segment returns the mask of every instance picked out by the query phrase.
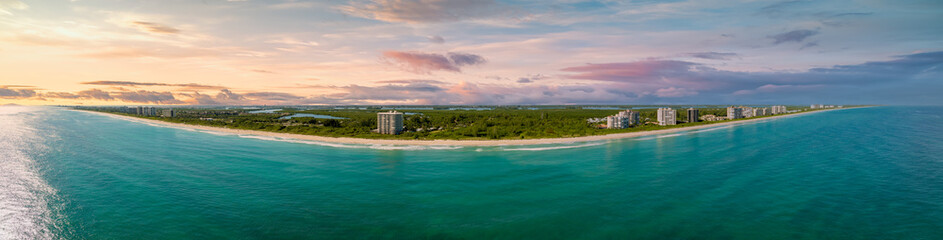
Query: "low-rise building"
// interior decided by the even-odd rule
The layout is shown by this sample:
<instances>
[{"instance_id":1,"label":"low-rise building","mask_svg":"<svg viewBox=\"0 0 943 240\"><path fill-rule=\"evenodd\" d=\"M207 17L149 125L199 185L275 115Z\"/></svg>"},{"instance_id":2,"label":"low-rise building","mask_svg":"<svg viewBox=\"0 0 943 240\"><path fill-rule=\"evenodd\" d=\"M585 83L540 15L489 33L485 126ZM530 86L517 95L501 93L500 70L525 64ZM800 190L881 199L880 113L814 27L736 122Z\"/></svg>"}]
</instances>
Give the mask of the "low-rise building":
<instances>
[{"instance_id":1,"label":"low-rise building","mask_svg":"<svg viewBox=\"0 0 943 240\"><path fill-rule=\"evenodd\" d=\"M703 121L719 121L727 119L725 117L721 117L710 114L708 114L706 115L700 116L699 119Z\"/></svg>"}]
</instances>

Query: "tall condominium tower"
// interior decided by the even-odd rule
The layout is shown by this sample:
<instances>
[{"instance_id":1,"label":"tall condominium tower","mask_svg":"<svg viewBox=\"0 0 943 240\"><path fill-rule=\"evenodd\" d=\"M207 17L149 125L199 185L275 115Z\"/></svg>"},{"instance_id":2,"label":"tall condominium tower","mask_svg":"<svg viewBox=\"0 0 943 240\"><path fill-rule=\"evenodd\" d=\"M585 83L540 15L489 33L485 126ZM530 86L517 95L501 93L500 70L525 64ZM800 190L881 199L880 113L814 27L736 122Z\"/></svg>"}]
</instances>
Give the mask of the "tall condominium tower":
<instances>
[{"instance_id":1,"label":"tall condominium tower","mask_svg":"<svg viewBox=\"0 0 943 240\"><path fill-rule=\"evenodd\" d=\"M401 133L403 130L403 113L394 111L388 112L381 112L377 114L378 118L378 132L381 134L388 134L395 135Z\"/></svg>"},{"instance_id":2,"label":"tall condominium tower","mask_svg":"<svg viewBox=\"0 0 943 240\"><path fill-rule=\"evenodd\" d=\"M689 108L687 111L687 122L689 123L698 122L699 120L699 110L694 108Z\"/></svg>"},{"instance_id":3,"label":"tall condominium tower","mask_svg":"<svg viewBox=\"0 0 943 240\"><path fill-rule=\"evenodd\" d=\"M659 108L657 111L657 116L658 124L663 126L666 125L676 125L677 121L676 117L677 115L676 110L669 108Z\"/></svg>"},{"instance_id":4,"label":"tall condominium tower","mask_svg":"<svg viewBox=\"0 0 943 240\"><path fill-rule=\"evenodd\" d=\"M727 119L736 119L743 118L742 110L744 109L737 107L728 107L727 110Z\"/></svg>"}]
</instances>

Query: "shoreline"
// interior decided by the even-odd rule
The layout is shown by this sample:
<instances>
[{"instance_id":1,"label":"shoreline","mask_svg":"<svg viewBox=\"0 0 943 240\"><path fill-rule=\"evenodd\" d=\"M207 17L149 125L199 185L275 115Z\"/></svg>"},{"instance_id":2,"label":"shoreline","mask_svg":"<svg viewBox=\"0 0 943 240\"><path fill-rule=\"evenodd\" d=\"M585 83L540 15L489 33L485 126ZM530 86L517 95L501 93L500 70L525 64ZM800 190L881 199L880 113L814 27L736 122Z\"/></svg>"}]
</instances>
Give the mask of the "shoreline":
<instances>
[{"instance_id":1,"label":"shoreline","mask_svg":"<svg viewBox=\"0 0 943 240\"><path fill-rule=\"evenodd\" d=\"M242 135L250 135L331 143L367 145L400 145L423 146L498 146L521 145L534 145L555 144L599 141L639 137L665 134L725 126L791 117L814 113L824 112L847 109L861 108L863 107L853 107L849 108L839 108L796 113L737 121L667 129L622 133L566 138L552 138L509 140L405 140L375 139L340 137L329 137L288 133L282 133L252 130L235 129L169 122L94 111L71 109L72 110L99 114L124 120L136 121L172 127L221 132Z\"/></svg>"}]
</instances>

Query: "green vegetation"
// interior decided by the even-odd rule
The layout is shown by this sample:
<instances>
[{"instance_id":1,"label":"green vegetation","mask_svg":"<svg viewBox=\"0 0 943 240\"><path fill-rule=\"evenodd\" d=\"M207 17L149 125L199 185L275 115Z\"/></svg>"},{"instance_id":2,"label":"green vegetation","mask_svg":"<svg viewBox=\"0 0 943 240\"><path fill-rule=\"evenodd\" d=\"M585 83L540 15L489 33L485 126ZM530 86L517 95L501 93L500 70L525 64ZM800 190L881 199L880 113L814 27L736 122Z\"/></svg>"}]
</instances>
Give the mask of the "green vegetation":
<instances>
[{"instance_id":1,"label":"green vegetation","mask_svg":"<svg viewBox=\"0 0 943 240\"><path fill-rule=\"evenodd\" d=\"M344 109L323 108L319 109L309 109L285 108L274 113L249 113L250 110L238 109L216 109L174 108L176 117L155 117L124 114L114 107L81 107L81 109L107 112L170 122L230 128L334 137L346 137L380 139L417 139L426 140L441 139L464 140L560 138L664 129L709 124L721 122L747 120L742 119L708 122L681 123L671 126L660 126L656 124L656 108L638 109L643 124L625 129L605 129L599 126L605 124L604 118L622 110L608 109L587 109L577 106L569 106L551 107L543 106L532 110L525 107L496 107L483 110L456 110L425 108L421 109L402 109L398 111L409 113L404 118L404 133L397 135L387 135L374 133L377 123L376 113L389 110L376 108ZM702 116L709 114L720 116L726 116L725 106L698 107ZM298 113L304 113L340 117L345 119L326 119L307 117L298 117L287 119L279 118ZM686 107L674 106L678 111L678 120L683 121L687 119ZM789 110L808 110L807 107L790 106ZM603 118L602 122L588 122L594 118ZM628 108L620 105L620 109Z\"/></svg>"}]
</instances>

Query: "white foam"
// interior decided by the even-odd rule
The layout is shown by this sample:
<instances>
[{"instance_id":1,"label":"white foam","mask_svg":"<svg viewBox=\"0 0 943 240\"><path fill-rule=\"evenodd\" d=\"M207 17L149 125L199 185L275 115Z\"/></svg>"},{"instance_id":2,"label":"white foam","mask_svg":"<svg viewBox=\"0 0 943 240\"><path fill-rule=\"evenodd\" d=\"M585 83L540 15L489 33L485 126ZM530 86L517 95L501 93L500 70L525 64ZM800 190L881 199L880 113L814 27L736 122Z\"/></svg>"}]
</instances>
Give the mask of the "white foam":
<instances>
[{"instance_id":1,"label":"white foam","mask_svg":"<svg viewBox=\"0 0 943 240\"><path fill-rule=\"evenodd\" d=\"M680 136L683 134L681 133L676 133L674 134L662 135L655 137L658 138L664 138Z\"/></svg>"},{"instance_id":2,"label":"white foam","mask_svg":"<svg viewBox=\"0 0 943 240\"><path fill-rule=\"evenodd\" d=\"M590 142L592 143L588 143L576 145L568 145L558 146L542 147L520 148L507 148L501 150L508 151L542 151L547 150L564 149L577 148L595 146L601 145L605 143L606 142Z\"/></svg>"},{"instance_id":3,"label":"white foam","mask_svg":"<svg viewBox=\"0 0 943 240\"><path fill-rule=\"evenodd\" d=\"M726 126L713 128L704 129L695 131L688 132L691 133L698 133L712 131L716 130L732 128L733 126L734 125L730 125Z\"/></svg>"}]
</instances>

